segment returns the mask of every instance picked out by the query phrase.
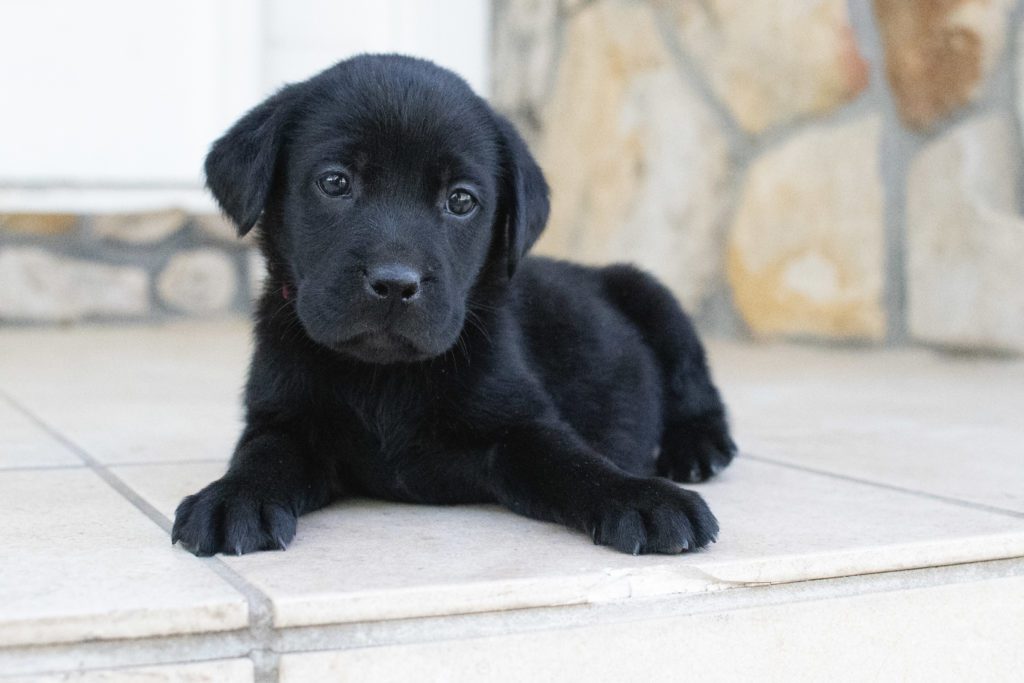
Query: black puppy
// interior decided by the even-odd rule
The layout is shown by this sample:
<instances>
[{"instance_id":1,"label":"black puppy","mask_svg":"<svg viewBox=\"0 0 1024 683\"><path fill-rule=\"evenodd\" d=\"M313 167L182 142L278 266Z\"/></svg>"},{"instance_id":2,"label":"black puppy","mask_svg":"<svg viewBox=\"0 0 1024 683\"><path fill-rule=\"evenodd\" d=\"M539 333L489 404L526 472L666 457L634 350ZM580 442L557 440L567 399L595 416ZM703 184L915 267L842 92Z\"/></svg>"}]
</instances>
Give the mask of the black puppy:
<instances>
[{"instance_id":1,"label":"black puppy","mask_svg":"<svg viewBox=\"0 0 1024 683\"><path fill-rule=\"evenodd\" d=\"M546 180L519 135L457 76L426 61L398 56L361 56L340 63L306 82L288 86L248 113L214 144L206 161L207 185L243 235L256 224L270 275L256 316L255 347L246 391L247 423L225 476L182 501L176 513L172 539L198 555L284 548L295 535L297 517L341 497L359 495L422 503L499 503L523 515L558 522L586 532L597 542L630 553L677 553L715 541L719 525L701 497L666 480L701 481L727 466L734 454L723 407L694 329L668 290L630 265L593 268L524 256L544 228L549 208Z\"/></svg>"}]
</instances>

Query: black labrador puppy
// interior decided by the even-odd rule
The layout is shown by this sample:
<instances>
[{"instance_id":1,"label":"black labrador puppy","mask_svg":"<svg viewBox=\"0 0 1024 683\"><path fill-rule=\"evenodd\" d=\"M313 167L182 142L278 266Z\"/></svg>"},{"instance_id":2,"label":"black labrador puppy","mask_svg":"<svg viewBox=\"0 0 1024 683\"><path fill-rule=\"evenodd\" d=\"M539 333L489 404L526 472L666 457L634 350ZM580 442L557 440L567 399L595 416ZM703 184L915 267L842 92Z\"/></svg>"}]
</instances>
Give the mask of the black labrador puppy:
<instances>
[{"instance_id":1,"label":"black labrador puppy","mask_svg":"<svg viewBox=\"0 0 1024 683\"><path fill-rule=\"evenodd\" d=\"M243 235L259 223L259 237L270 275L256 314L255 347L245 397L247 424L225 475L178 505L172 539L198 555L284 549L296 533L297 517L345 496L365 496L429 504L498 503L526 516L558 522L590 534L595 542L629 553L678 553L714 542L719 525L701 497L668 480L699 482L725 468L736 451L694 327L667 288L629 265L592 268L525 255L544 228L549 208L546 180L520 136L457 76L428 62L407 57L368 55L346 60L305 82L290 85L251 110L214 144L204 165L212 194Z\"/></svg>"}]
</instances>

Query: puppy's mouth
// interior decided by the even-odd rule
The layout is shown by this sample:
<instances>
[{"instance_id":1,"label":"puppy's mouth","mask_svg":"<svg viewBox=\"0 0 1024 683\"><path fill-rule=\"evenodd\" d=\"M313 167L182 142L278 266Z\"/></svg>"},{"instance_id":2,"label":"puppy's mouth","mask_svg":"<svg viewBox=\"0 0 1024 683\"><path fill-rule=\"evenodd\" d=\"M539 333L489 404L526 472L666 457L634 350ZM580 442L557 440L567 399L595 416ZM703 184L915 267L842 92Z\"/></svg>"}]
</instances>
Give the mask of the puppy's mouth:
<instances>
[{"instance_id":1,"label":"puppy's mouth","mask_svg":"<svg viewBox=\"0 0 1024 683\"><path fill-rule=\"evenodd\" d=\"M424 360L433 355L422 350L416 343L401 335L387 330L374 330L360 333L332 344L334 350L368 363L382 364L395 363L409 363Z\"/></svg>"}]
</instances>

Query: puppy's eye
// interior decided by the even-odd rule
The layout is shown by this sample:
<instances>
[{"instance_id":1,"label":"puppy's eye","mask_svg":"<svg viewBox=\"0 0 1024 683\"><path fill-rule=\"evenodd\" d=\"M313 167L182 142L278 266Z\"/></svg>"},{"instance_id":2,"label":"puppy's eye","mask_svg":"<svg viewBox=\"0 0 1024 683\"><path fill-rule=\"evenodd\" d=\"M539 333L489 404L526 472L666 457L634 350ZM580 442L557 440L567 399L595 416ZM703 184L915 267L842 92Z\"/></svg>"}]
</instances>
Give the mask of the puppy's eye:
<instances>
[{"instance_id":1,"label":"puppy's eye","mask_svg":"<svg viewBox=\"0 0 1024 683\"><path fill-rule=\"evenodd\" d=\"M336 172L329 172L320 176L317 180L317 186L324 194L330 197L339 197L348 195L351 190L351 182L348 176L342 173Z\"/></svg>"},{"instance_id":2,"label":"puppy's eye","mask_svg":"<svg viewBox=\"0 0 1024 683\"><path fill-rule=\"evenodd\" d=\"M458 216L463 216L468 214L474 209L477 204L475 197L465 190L461 189L457 189L451 193L448 197L445 209L451 213Z\"/></svg>"}]
</instances>

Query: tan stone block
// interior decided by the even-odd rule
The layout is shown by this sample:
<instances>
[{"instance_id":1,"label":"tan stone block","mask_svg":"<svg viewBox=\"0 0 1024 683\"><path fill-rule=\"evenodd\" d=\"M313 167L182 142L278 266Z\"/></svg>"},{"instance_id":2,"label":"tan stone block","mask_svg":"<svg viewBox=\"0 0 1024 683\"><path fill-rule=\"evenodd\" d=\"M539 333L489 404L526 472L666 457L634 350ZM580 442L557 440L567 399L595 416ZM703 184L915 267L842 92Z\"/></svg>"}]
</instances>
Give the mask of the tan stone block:
<instances>
[{"instance_id":1,"label":"tan stone block","mask_svg":"<svg viewBox=\"0 0 1024 683\"><path fill-rule=\"evenodd\" d=\"M737 307L753 333L760 336L814 335L832 338L882 339L887 326L882 301L884 278L884 203L878 156L881 121L876 115L839 126L810 128L756 159L749 170L741 201L728 242L727 271Z\"/></svg>"},{"instance_id":2,"label":"tan stone block","mask_svg":"<svg viewBox=\"0 0 1024 683\"><path fill-rule=\"evenodd\" d=\"M914 161L908 177L907 202L908 316L911 335L924 341L956 347L1024 351L1024 219L1017 213L1016 190L1020 172L1020 159L1012 120L1008 114L995 113L967 120L923 149Z\"/></svg>"},{"instance_id":3,"label":"tan stone block","mask_svg":"<svg viewBox=\"0 0 1024 683\"><path fill-rule=\"evenodd\" d=\"M159 242L171 236L184 226L186 214L177 208L168 210L126 214L114 214L95 216L92 222L92 232L96 237L132 244L149 244Z\"/></svg>"},{"instance_id":4,"label":"tan stone block","mask_svg":"<svg viewBox=\"0 0 1024 683\"><path fill-rule=\"evenodd\" d=\"M56 235L70 232L76 225L78 221L78 216L74 214L54 213L19 213L15 214L0 214L0 229L21 233L37 235Z\"/></svg>"},{"instance_id":5,"label":"tan stone block","mask_svg":"<svg viewBox=\"0 0 1024 683\"><path fill-rule=\"evenodd\" d=\"M243 238L239 236L237 228L231 220L221 213L214 214L202 214L194 216L195 224L203 234L220 242L240 246ZM249 232L251 237L255 232Z\"/></svg>"},{"instance_id":6,"label":"tan stone block","mask_svg":"<svg viewBox=\"0 0 1024 683\"><path fill-rule=\"evenodd\" d=\"M660 1L673 12L681 46L700 66L718 97L726 104L744 130L755 133L799 118L831 111L860 93L868 84L868 67L858 48L849 20L846 0L776 0L769 2L750 2L746 0L704 0L700 2Z\"/></svg>"},{"instance_id":7,"label":"tan stone block","mask_svg":"<svg viewBox=\"0 0 1024 683\"><path fill-rule=\"evenodd\" d=\"M199 249L175 254L157 278L157 290L162 300L174 309L190 314L207 314L225 311L233 302L238 284L236 268L231 258L221 251L214 249Z\"/></svg>"},{"instance_id":8,"label":"tan stone block","mask_svg":"<svg viewBox=\"0 0 1024 683\"><path fill-rule=\"evenodd\" d=\"M1013 4L1011 0L875 0L874 9L884 43L887 75L900 115L909 126L925 130L974 99L1004 48L1007 15Z\"/></svg>"},{"instance_id":9,"label":"tan stone block","mask_svg":"<svg viewBox=\"0 0 1024 683\"><path fill-rule=\"evenodd\" d=\"M696 307L721 269L721 220L728 196L729 148L713 114L680 76L661 38L653 12L644 5L615 1L588 5L575 12L568 27L557 82L544 113L543 137L538 155L552 188L552 214L548 229L537 248L541 252L591 263L633 261L661 277L690 308Z\"/></svg>"}]
</instances>

